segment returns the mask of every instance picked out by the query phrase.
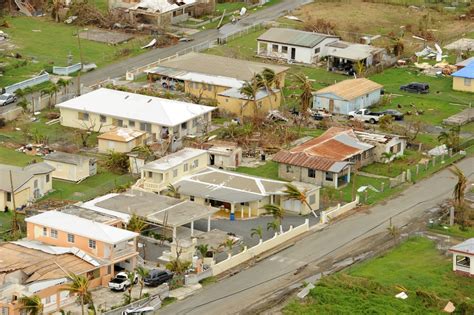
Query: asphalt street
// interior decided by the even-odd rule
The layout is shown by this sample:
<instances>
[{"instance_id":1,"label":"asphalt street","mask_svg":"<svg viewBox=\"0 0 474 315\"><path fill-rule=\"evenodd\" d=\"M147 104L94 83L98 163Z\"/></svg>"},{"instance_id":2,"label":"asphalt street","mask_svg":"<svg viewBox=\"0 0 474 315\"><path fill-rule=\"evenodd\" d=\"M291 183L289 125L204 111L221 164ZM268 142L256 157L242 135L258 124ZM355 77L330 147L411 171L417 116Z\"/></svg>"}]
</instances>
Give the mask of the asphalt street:
<instances>
[{"instance_id":1,"label":"asphalt street","mask_svg":"<svg viewBox=\"0 0 474 315\"><path fill-rule=\"evenodd\" d=\"M350 250L354 241L385 231L391 218L394 225L402 226L436 206L441 201L451 196L456 180L450 171L446 169L412 186L397 197L375 206L363 213L358 213L340 221L295 243L295 245L244 270L231 277L205 287L193 296L181 301L172 304L159 311L159 314L236 314L270 294L295 282L293 274L297 269L309 264L328 258L336 251ZM467 158L457 164L470 179L474 180L474 158Z\"/></svg>"}]
</instances>

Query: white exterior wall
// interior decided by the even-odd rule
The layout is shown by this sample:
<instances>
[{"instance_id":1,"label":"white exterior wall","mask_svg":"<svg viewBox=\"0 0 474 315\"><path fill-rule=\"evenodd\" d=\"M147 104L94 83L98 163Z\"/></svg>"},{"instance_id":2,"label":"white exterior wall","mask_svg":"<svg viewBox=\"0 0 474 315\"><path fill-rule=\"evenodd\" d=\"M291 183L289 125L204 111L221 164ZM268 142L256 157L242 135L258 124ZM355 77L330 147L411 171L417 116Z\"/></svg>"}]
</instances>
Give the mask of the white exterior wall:
<instances>
[{"instance_id":1,"label":"white exterior wall","mask_svg":"<svg viewBox=\"0 0 474 315\"><path fill-rule=\"evenodd\" d=\"M330 100L334 100L334 109L333 113L338 114L347 115L351 111L358 110L362 108L367 108L379 102L381 97L381 88L368 94L360 96L350 101L344 100L337 96L331 93L327 93L313 96L313 109L324 109L329 111Z\"/></svg>"}]
</instances>

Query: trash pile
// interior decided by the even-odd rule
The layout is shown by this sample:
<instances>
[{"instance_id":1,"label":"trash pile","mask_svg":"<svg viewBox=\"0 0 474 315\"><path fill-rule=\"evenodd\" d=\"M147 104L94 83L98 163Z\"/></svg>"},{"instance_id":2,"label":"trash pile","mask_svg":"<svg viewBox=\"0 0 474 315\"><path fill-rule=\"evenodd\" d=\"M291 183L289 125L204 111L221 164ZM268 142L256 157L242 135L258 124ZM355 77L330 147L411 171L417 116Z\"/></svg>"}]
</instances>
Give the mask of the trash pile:
<instances>
[{"instance_id":1,"label":"trash pile","mask_svg":"<svg viewBox=\"0 0 474 315\"><path fill-rule=\"evenodd\" d=\"M44 156L54 151L54 150L49 147L48 145L42 144L28 144L26 145L21 147L16 150L17 152L21 152L32 156Z\"/></svg>"},{"instance_id":2,"label":"trash pile","mask_svg":"<svg viewBox=\"0 0 474 315\"><path fill-rule=\"evenodd\" d=\"M425 62L423 63L414 63L414 66L419 69L423 70L422 73L426 75L433 76L440 76L444 75L447 76L457 71L457 67L454 65L449 64L449 63L444 60L434 65L430 65L430 64Z\"/></svg>"}]
</instances>

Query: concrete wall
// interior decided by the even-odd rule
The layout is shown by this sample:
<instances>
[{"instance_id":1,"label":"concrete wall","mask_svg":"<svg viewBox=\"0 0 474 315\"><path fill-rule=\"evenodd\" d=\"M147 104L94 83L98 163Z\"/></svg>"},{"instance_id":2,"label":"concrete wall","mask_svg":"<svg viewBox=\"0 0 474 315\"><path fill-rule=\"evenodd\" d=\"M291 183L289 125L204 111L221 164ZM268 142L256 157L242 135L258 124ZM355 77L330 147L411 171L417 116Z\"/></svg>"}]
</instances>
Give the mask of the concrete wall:
<instances>
[{"instance_id":1,"label":"concrete wall","mask_svg":"<svg viewBox=\"0 0 474 315\"><path fill-rule=\"evenodd\" d=\"M221 167L225 169L234 169L239 166L242 160L242 149L240 148L235 149L230 155L219 154L218 152L209 152L209 156L214 154L214 165L217 167Z\"/></svg>"},{"instance_id":2,"label":"concrete wall","mask_svg":"<svg viewBox=\"0 0 474 315\"><path fill-rule=\"evenodd\" d=\"M0 114L0 118L6 119L5 120L6 122L14 120L20 116L23 112L23 109L20 107L15 107L13 108Z\"/></svg>"},{"instance_id":3,"label":"concrete wall","mask_svg":"<svg viewBox=\"0 0 474 315\"><path fill-rule=\"evenodd\" d=\"M474 79L467 79L460 77L453 77L453 90L468 92L474 92Z\"/></svg>"},{"instance_id":4,"label":"concrete wall","mask_svg":"<svg viewBox=\"0 0 474 315\"><path fill-rule=\"evenodd\" d=\"M232 114L240 116L241 115L248 117L254 116L255 112L255 101L250 101L218 95L217 97L218 105L219 109ZM279 109L281 101L281 92L278 92L273 95L269 95L266 97L261 99L256 102L259 113L266 115L270 109L271 110Z\"/></svg>"},{"instance_id":5,"label":"concrete wall","mask_svg":"<svg viewBox=\"0 0 474 315\"><path fill-rule=\"evenodd\" d=\"M335 218L355 208L359 203L359 195L356 195L356 199L353 201L342 206L339 204L335 207L328 209L324 211L321 211L320 222L322 223L326 223Z\"/></svg>"},{"instance_id":6,"label":"concrete wall","mask_svg":"<svg viewBox=\"0 0 474 315\"><path fill-rule=\"evenodd\" d=\"M403 156L404 152L406 148L406 139L395 137L396 138L392 138L389 142L385 144L381 143L376 144L374 150L374 160L377 162L381 163L385 163L389 162L385 160L381 155L385 152L390 152L394 153L394 155L391 159L392 162L396 157Z\"/></svg>"},{"instance_id":7,"label":"concrete wall","mask_svg":"<svg viewBox=\"0 0 474 315\"><path fill-rule=\"evenodd\" d=\"M310 220L306 219L304 224L294 228L290 227L288 231L284 232L281 234L277 234L272 238L263 242L262 242L255 246L248 249L246 248L241 252L232 256L229 256L227 259L212 266L212 272L214 276L218 275L247 261L253 258L282 244L287 241L308 231L309 231L309 221Z\"/></svg>"},{"instance_id":8,"label":"concrete wall","mask_svg":"<svg viewBox=\"0 0 474 315\"><path fill-rule=\"evenodd\" d=\"M229 87L220 86L189 81L185 81L185 92L188 93L197 97L201 96L204 99L209 99L216 100L217 98L217 94L218 94L225 91L229 89Z\"/></svg>"},{"instance_id":9,"label":"concrete wall","mask_svg":"<svg viewBox=\"0 0 474 315\"><path fill-rule=\"evenodd\" d=\"M18 208L25 206L30 202L35 201L35 190L38 194L37 197L40 197L44 195L52 189L52 177L49 173L49 181L47 181L47 174L42 174L40 175L36 175L34 176L20 188L16 191L14 195L15 201L15 206ZM7 206L9 209L13 209L13 202L7 202L7 193L1 190L0 195L0 211L3 211ZM35 189L35 180L38 186Z\"/></svg>"}]
</instances>

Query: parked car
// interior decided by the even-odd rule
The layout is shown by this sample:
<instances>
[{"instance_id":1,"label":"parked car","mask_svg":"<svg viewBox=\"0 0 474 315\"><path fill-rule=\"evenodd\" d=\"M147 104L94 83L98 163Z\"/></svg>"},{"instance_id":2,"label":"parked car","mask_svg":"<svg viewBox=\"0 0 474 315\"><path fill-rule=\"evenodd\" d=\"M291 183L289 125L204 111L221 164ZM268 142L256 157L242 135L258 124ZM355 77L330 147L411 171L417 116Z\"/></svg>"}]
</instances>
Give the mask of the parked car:
<instances>
[{"instance_id":1,"label":"parked car","mask_svg":"<svg viewBox=\"0 0 474 315\"><path fill-rule=\"evenodd\" d=\"M311 116L314 120L318 120L318 121L322 120L326 118L331 118L332 116L333 115L329 113L321 110L317 110L319 111L311 111Z\"/></svg>"},{"instance_id":2,"label":"parked car","mask_svg":"<svg viewBox=\"0 0 474 315\"><path fill-rule=\"evenodd\" d=\"M144 279L144 284L147 286L156 287L164 283L166 283L172 279L174 275L172 272L165 270L161 270L155 269L150 271L148 276Z\"/></svg>"},{"instance_id":3,"label":"parked car","mask_svg":"<svg viewBox=\"0 0 474 315\"><path fill-rule=\"evenodd\" d=\"M384 115L388 115L392 116L395 120L403 120L404 116L404 114L396 110L392 109L388 109L379 113Z\"/></svg>"},{"instance_id":4,"label":"parked car","mask_svg":"<svg viewBox=\"0 0 474 315\"><path fill-rule=\"evenodd\" d=\"M361 109L356 111L352 111L348 113L350 119L353 119L366 122L373 124L377 123L379 120L383 115L384 114L380 113L371 112L367 109Z\"/></svg>"},{"instance_id":5,"label":"parked car","mask_svg":"<svg viewBox=\"0 0 474 315\"><path fill-rule=\"evenodd\" d=\"M16 102L17 99L16 96L8 93L5 93L0 95L0 106L5 106L12 103Z\"/></svg>"},{"instance_id":6,"label":"parked car","mask_svg":"<svg viewBox=\"0 0 474 315\"><path fill-rule=\"evenodd\" d=\"M400 90L413 93L425 94L429 93L429 84L425 83L424 83L413 82L406 85L402 85L400 88Z\"/></svg>"},{"instance_id":7,"label":"parked car","mask_svg":"<svg viewBox=\"0 0 474 315\"><path fill-rule=\"evenodd\" d=\"M118 291L125 291L131 284L131 283L126 272L119 272L109 283L109 287L111 290ZM138 284L138 275L134 273L134 284Z\"/></svg>"},{"instance_id":8,"label":"parked car","mask_svg":"<svg viewBox=\"0 0 474 315\"><path fill-rule=\"evenodd\" d=\"M174 90L176 89L177 81L173 80L174 79L165 78L161 78L160 83L161 86L166 89Z\"/></svg>"}]
</instances>

